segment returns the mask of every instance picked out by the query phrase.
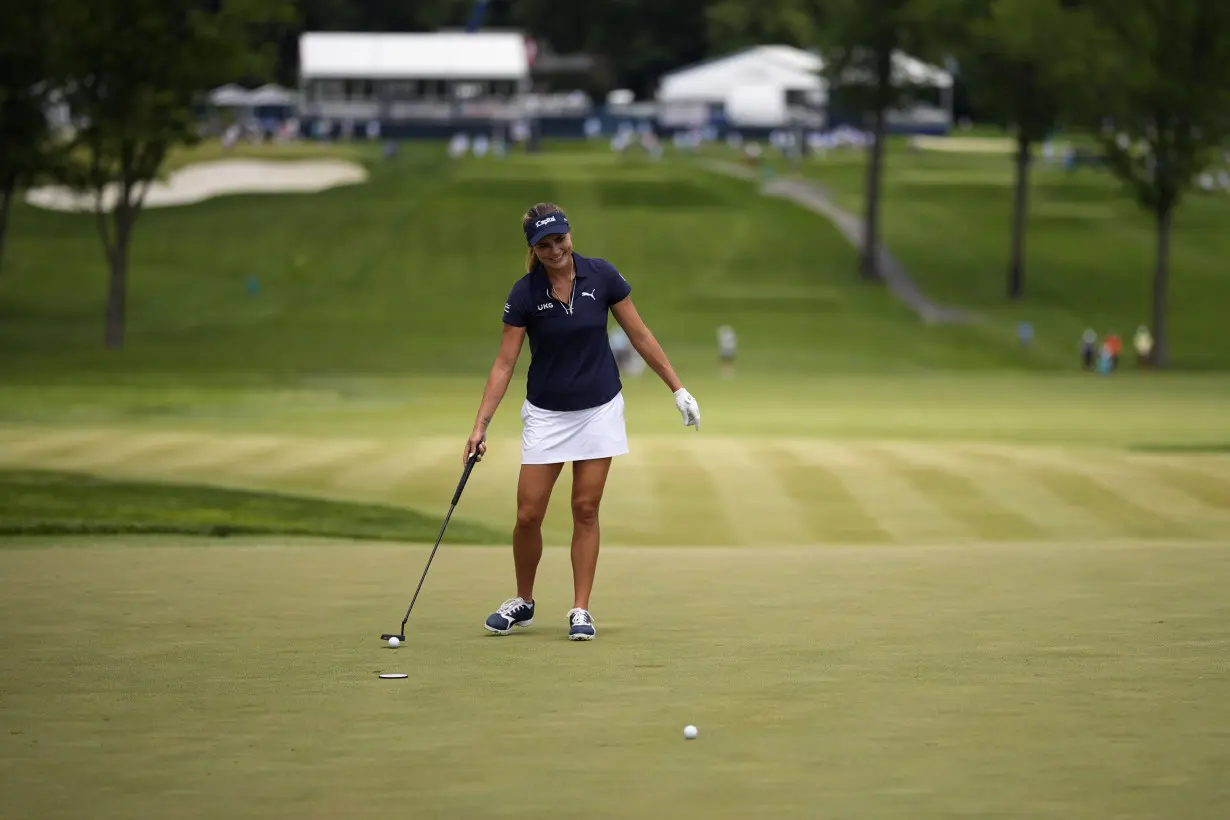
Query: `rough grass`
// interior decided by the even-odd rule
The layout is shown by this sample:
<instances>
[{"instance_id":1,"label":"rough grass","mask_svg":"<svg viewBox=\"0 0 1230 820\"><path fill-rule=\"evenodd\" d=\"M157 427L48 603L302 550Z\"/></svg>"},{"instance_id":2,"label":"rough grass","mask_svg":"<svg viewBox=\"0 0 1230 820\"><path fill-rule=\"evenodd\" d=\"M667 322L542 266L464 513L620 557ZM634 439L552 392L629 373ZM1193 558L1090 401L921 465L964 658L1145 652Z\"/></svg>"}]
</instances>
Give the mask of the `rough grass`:
<instances>
[{"instance_id":1,"label":"rough grass","mask_svg":"<svg viewBox=\"0 0 1230 820\"><path fill-rule=\"evenodd\" d=\"M1030 322L1036 331L1036 357L1058 367L1072 368L1082 331L1091 327L1101 336L1117 331L1128 346L1138 324L1152 325L1151 284L1156 244L1152 219L1107 171L1085 167L1071 174L1038 156L1031 176L1024 299L1011 303L1006 297L1014 171L1012 156L909 150L906 139L893 138L887 153L882 195L882 239L927 294L941 302L970 309L993 323L999 338L1012 338L1019 322ZM1172 242L1169 330L1173 367L1224 370L1230 363L1230 341L1222 327L1222 306L1230 302L1230 277L1225 276L1223 261L1230 252L1230 234L1223 229L1230 215L1230 195L1189 192L1175 218ZM797 173L823 186L840 206L853 213L862 214L866 172L863 152L843 150L806 160ZM786 163L770 156L767 164L778 173L791 173ZM733 155L723 147L707 152L727 159Z\"/></svg>"},{"instance_id":2,"label":"rough grass","mask_svg":"<svg viewBox=\"0 0 1230 820\"><path fill-rule=\"evenodd\" d=\"M573 217L578 250L614 260L633 285L636 304L682 369L711 364L717 326L729 322L740 333L742 361L755 369L794 374L970 369L1072 370L1079 333L1087 326L1129 334L1146 315L1149 228L1109 183L1053 176L1035 204L1060 208L1034 227L1029 301L1005 307L999 295L1007 237L1008 169L1001 160L944 155L938 159L890 155L885 217L888 242L935 297L988 313L996 320L984 328L925 328L884 290L857 282L854 250L823 220L788 203L762 199L750 183L716 177L676 159L661 163L581 149L449 163L438 145L412 145L391 162L356 149L373 173L370 182L311 196L233 196L189 208L150 210L138 224L133 254L128 347L122 357L101 351L105 275L96 229L88 216L46 213L20 204L14 211L6 277L0 285L0 368L10 380L140 372L209 374L486 373L498 333L499 310L524 260L518 217L528 203L549 199L563 204ZM1216 306L1225 300L1218 210L1193 203L1181 219L1176 252L1174 354L1179 366L1221 367L1227 347ZM831 187L858 190L861 161L834 159L813 169ZM1015 320L1032 320L1039 330L1034 350L1021 350L1015 340ZM1113 216L1091 221L1088 208ZM954 175L910 178L907 172Z\"/></svg>"}]
</instances>

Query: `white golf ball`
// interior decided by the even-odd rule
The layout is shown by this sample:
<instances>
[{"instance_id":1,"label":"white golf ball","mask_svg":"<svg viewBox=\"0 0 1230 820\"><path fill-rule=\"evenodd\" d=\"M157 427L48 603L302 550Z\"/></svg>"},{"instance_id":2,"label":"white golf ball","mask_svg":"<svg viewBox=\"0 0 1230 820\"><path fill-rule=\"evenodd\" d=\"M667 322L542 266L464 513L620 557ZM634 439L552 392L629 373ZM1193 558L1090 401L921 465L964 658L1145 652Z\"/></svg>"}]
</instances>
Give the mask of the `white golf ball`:
<instances>
[{"instance_id":1,"label":"white golf ball","mask_svg":"<svg viewBox=\"0 0 1230 820\"><path fill-rule=\"evenodd\" d=\"M686 739L695 739L698 734L697 728L693 725L689 725L684 728L684 735Z\"/></svg>"},{"instance_id":2,"label":"white golf ball","mask_svg":"<svg viewBox=\"0 0 1230 820\"><path fill-rule=\"evenodd\" d=\"M394 636L389 638L388 641L390 647L398 647L400 642L398 637Z\"/></svg>"}]
</instances>

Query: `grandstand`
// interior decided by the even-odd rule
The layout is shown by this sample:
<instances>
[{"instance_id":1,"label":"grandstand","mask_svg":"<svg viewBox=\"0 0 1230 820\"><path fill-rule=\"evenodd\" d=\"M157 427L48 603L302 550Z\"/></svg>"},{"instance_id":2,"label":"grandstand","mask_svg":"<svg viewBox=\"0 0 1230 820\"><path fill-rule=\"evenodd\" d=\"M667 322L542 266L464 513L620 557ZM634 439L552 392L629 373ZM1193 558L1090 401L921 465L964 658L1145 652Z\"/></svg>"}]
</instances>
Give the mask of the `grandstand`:
<instances>
[{"instance_id":1,"label":"grandstand","mask_svg":"<svg viewBox=\"0 0 1230 820\"><path fill-rule=\"evenodd\" d=\"M300 36L300 90L299 115L308 125L314 121L379 121L386 130L401 123L446 122L461 120L509 121L520 114L522 97L530 88L530 55L525 36L512 32L455 33L451 32L413 33L306 32Z\"/></svg>"},{"instance_id":2,"label":"grandstand","mask_svg":"<svg viewBox=\"0 0 1230 820\"><path fill-rule=\"evenodd\" d=\"M382 134L392 137L447 136L459 130L502 130L519 122L537 130L543 121L555 123L545 129L581 132L583 120L591 114L592 100L581 92L544 93L549 79L584 76L594 72L597 63L587 55L554 55L520 31L441 31L428 33L306 32L299 37L299 102L296 110L305 131L317 134L330 131L334 124L378 124Z\"/></svg>"}]
</instances>

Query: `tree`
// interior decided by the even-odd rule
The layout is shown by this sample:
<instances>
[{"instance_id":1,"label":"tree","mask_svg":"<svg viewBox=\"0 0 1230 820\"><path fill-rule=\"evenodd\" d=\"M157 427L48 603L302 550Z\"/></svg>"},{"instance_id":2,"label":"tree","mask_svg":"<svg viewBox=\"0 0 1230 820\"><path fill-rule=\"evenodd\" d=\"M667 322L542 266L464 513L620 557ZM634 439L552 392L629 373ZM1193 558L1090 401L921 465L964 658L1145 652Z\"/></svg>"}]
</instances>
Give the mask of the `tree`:
<instances>
[{"instance_id":1,"label":"tree","mask_svg":"<svg viewBox=\"0 0 1230 820\"><path fill-rule=\"evenodd\" d=\"M1025 248L1030 170L1034 147L1046 138L1089 86L1082 82L1082 68L1089 49L1095 49L1085 15L1063 9L1063 0L987 0L974 16L957 49L974 104L982 112L1015 127L1014 191L1006 294L1011 299L1019 299L1024 293Z\"/></svg>"},{"instance_id":2,"label":"tree","mask_svg":"<svg viewBox=\"0 0 1230 820\"><path fill-rule=\"evenodd\" d=\"M942 0L833 0L827 4L831 25L826 34L824 74L830 86L830 111L834 110L834 98L841 100L838 106L848 106L869 117L873 140L868 160L864 199L864 227L859 269L864 280L881 280L878 259L881 181L883 173L888 110L909 98L917 86L899 67L904 55L922 53L939 21L945 20Z\"/></svg>"},{"instance_id":3,"label":"tree","mask_svg":"<svg viewBox=\"0 0 1230 820\"><path fill-rule=\"evenodd\" d=\"M55 150L47 113L50 96L46 55L49 32L45 6L36 0L18 0L6 14L5 24L0 27L0 53L5 57L0 63L0 271L2 266L9 216L13 199L25 188L36 181L53 164Z\"/></svg>"},{"instance_id":4,"label":"tree","mask_svg":"<svg viewBox=\"0 0 1230 820\"><path fill-rule=\"evenodd\" d=\"M653 96L660 75L708 57L705 20L707 0L676 0L666 3L643 0L610 0L572 4L564 14L555 0L517 0L512 4L510 24L524 27L559 54L586 53L603 56L615 80L641 97Z\"/></svg>"},{"instance_id":5,"label":"tree","mask_svg":"<svg viewBox=\"0 0 1230 820\"><path fill-rule=\"evenodd\" d=\"M207 90L240 77L258 76L268 70L270 54L255 44L268 34L267 27L290 21L292 9L290 0L48 0L47 5L59 30L53 61L76 131L73 148L76 159L67 181L93 195L96 219L109 271L105 342L110 349L124 346L129 256L133 231L151 183L155 180L172 148L199 140L194 108Z\"/></svg>"},{"instance_id":6,"label":"tree","mask_svg":"<svg viewBox=\"0 0 1230 820\"><path fill-rule=\"evenodd\" d=\"M816 46L822 38L820 34L824 23L827 0L764 0L754 3L743 0L718 0L706 8L708 50L711 55L717 56L736 50L763 44L779 44L805 48Z\"/></svg>"},{"instance_id":7,"label":"tree","mask_svg":"<svg viewBox=\"0 0 1230 820\"><path fill-rule=\"evenodd\" d=\"M1123 181L1139 204L1152 215L1157 233L1151 292L1152 302L1153 362L1164 367L1169 363L1167 312L1172 220L1184 194L1230 136L1230 4L1223 0L1084 0L1083 5L1106 38L1115 64L1114 81L1099 87L1102 112L1113 121L1113 127L1100 130L1098 138L1112 171ZM1089 54L1091 60L1105 58Z\"/></svg>"}]
</instances>

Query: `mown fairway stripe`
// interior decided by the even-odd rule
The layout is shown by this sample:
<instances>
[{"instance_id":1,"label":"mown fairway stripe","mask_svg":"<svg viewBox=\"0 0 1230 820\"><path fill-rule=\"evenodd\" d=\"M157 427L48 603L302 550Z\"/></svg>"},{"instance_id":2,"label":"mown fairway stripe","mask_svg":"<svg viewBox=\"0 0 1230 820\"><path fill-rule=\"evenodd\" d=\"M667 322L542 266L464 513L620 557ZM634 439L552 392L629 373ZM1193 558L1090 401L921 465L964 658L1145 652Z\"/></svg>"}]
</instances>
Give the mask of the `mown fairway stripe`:
<instances>
[{"instance_id":1,"label":"mown fairway stripe","mask_svg":"<svg viewBox=\"0 0 1230 820\"><path fill-rule=\"evenodd\" d=\"M1212 536L1220 536L1230 532L1230 513L1223 500L1208 504L1200 496L1187 491L1149 466L1129 466L1117 453L1110 456L1095 454L1079 462L1089 474L1109 486L1122 487L1125 495L1137 503L1148 506L1159 515L1182 523L1190 530Z\"/></svg>"},{"instance_id":2,"label":"mown fairway stripe","mask_svg":"<svg viewBox=\"0 0 1230 820\"><path fill-rule=\"evenodd\" d=\"M735 499L733 504L724 495L715 477L725 466L695 449L680 438L669 441L662 439L656 446L657 469L652 472L654 496L661 507L661 516L670 523L675 543L690 545L701 544L718 546L743 545L757 541L746 541L748 528L743 520L749 515L746 506Z\"/></svg>"},{"instance_id":3,"label":"mown fairway stripe","mask_svg":"<svg viewBox=\"0 0 1230 820\"><path fill-rule=\"evenodd\" d=\"M981 537L988 540L1031 540L1044 539L1058 534L1052 526L1047 524L1049 506L1036 506L1025 514L1011 490L1000 485L997 476L972 476L968 465L953 446L944 445L885 442L867 446L868 452L908 480L919 493L929 498L950 515L964 522Z\"/></svg>"},{"instance_id":4,"label":"mown fairway stripe","mask_svg":"<svg viewBox=\"0 0 1230 820\"><path fill-rule=\"evenodd\" d=\"M892 543L893 537L868 514L860 502L831 467L802 457L799 453L801 446L795 442L767 442L763 453L767 463L779 476L779 483L789 498L799 510L802 525L814 541L821 543Z\"/></svg>"},{"instance_id":5,"label":"mown fairway stripe","mask_svg":"<svg viewBox=\"0 0 1230 820\"><path fill-rule=\"evenodd\" d=\"M418 498L431 500L440 499L442 514L447 508L464 469L462 449L466 440L446 437L433 437L417 440L410 445L414 455L409 463L391 473L384 492L385 497L402 501ZM480 484L480 478L491 481L494 473L503 473L499 478L511 499L515 497L516 470L519 466L519 457L505 450L497 457L491 453L490 448L483 462L475 467L467 484L466 495L468 500L476 493L472 490Z\"/></svg>"},{"instance_id":6,"label":"mown fairway stripe","mask_svg":"<svg viewBox=\"0 0 1230 820\"><path fill-rule=\"evenodd\" d=\"M660 467L661 451L654 438L640 437L631 440L629 453L614 459L600 508L600 519L604 535L618 536L618 541L630 543L662 543L664 520L661 514L665 506L655 492L654 474Z\"/></svg>"},{"instance_id":7,"label":"mown fairway stripe","mask_svg":"<svg viewBox=\"0 0 1230 820\"><path fill-rule=\"evenodd\" d=\"M966 539L972 536L968 528L919 492L903 477L879 464L859 445L811 441L800 442L798 455L805 463L831 470L871 519L897 543L908 544Z\"/></svg>"},{"instance_id":8,"label":"mown fairway stripe","mask_svg":"<svg viewBox=\"0 0 1230 820\"><path fill-rule=\"evenodd\" d=\"M363 449L355 451L344 463L335 465L327 474L321 477L322 485L328 488L348 491L381 491L391 485L399 483L423 468L424 464L436 464L451 451L455 452L460 466L461 447L454 438L425 438L409 441L369 442Z\"/></svg>"},{"instance_id":9,"label":"mown fairway stripe","mask_svg":"<svg viewBox=\"0 0 1230 820\"><path fill-rule=\"evenodd\" d=\"M240 466L240 471L248 465L260 460L265 454L279 451L287 446L287 440L276 436L232 435L219 434L202 436L197 447L176 453L167 453L160 456L158 469L167 473L212 476L220 473L224 475L236 473L235 466Z\"/></svg>"},{"instance_id":10,"label":"mown fairway stripe","mask_svg":"<svg viewBox=\"0 0 1230 820\"><path fill-rule=\"evenodd\" d=\"M341 464L353 463L360 459L360 454L371 450L371 442L349 440L305 439L288 440L285 446L249 466L244 472L250 475L266 479L274 479L286 477L299 477L327 472ZM318 483L324 483L323 474Z\"/></svg>"},{"instance_id":11,"label":"mown fairway stripe","mask_svg":"<svg viewBox=\"0 0 1230 820\"><path fill-rule=\"evenodd\" d=\"M1046 448L1006 447L980 444L969 446L987 458L999 461L1005 468L1019 471L1044 485L1052 492L1082 507L1124 536L1144 538L1180 537L1193 534L1181 522L1157 513L1154 509L1157 501L1149 499L1140 504L1141 492L1133 490L1126 481L1110 482L1071 459Z\"/></svg>"},{"instance_id":12,"label":"mown fairway stripe","mask_svg":"<svg viewBox=\"0 0 1230 820\"><path fill-rule=\"evenodd\" d=\"M1192 496L1156 479L1151 470L1130 467L1120 455L1095 452L1076 454L1051 451L1050 455L1070 469L1079 471L1108 489L1113 489L1131 503L1148 510L1157 517L1171 521L1189 533L1211 536L1223 535L1230 530L1230 512L1207 505Z\"/></svg>"},{"instance_id":13,"label":"mown fairway stripe","mask_svg":"<svg viewBox=\"0 0 1230 820\"><path fill-rule=\"evenodd\" d=\"M793 545L812 542L803 518L803 510L790 496L779 472L766 463L763 453L766 444L754 439L710 437L702 441L691 439L692 448L707 467L723 507L735 514L730 516L744 543L755 544Z\"/></svg>"},{"instance_id":14,"label":"mown fairway stripe","mask_svg":"<svg viewBox=\"0 0 1230 820\"><path fill-rule=\"evenodd\" d=\"M1139 470L1172 487L1191 496L1212 508L1223 510L1230 509L1230 459L1211 459L1205 456L1179 457L1157 457L1132 455L1124 459L1132 470Z\"/></svg>"},{"instance_id":15,"label":"mown fairway stripe","mask_svg":"<svg viewBox=\"0 0 1230 820\"><path fill-rule=\"evenodd\" d=\"M1102 539L1114 536L1119 530L1082 506L1058 494L1019 465L1005 464L1004 459L975 451L961 445L949 451L954 458L961 458L968 476L985 492L991 493L999 503L1014 510L1018 515L1028 518L1038 527L1049 532L1057 539Z\"/></svg>"},{"instance_id":16,"label":"mown fairway stripe","mask_svg":"<svg viewBox=\"0 0 1230 820\"><path fill-rule=\"evenodd\" d=\"M117 431L108 441L97 441L86 447L49 459L58 466L118 473L157 471L161 459L169 454L198 450L203 446L201 434L181 433L130 433Z\"/></svg>"},{"instance_id":17,"label":"mown fairway stripe","mask_svg":"<svg viewBox=\"0 0 1230 820\"><path fill-rule=\"evenodd\" d=\"M64 454L70 456L79 449L88 449L114 438L116 432L108 430L40 430L20 432L12 439L5 441L0 448L0 462L13 465L42 466Z\"/></svg>"},{"instance_id":18,"label":"mown fairway stripe","mask_svg":"<svg viewBox=\"0 0 1230 820\"><path fill-rule=\"evenodd\" d=\"M1145 469L1153 478L1219 512L1230 511L1230 478L1219 478L1209 473L1189 470L1185 467L1179 467L1168 465L1154 465Z\"/></svg>"}]
</instances>

